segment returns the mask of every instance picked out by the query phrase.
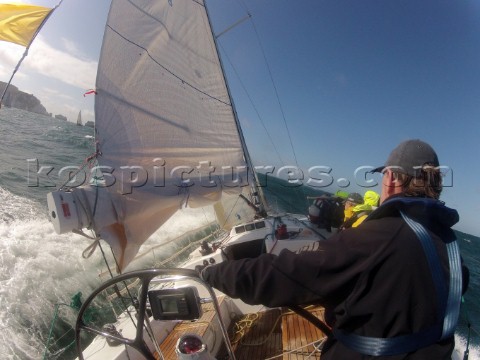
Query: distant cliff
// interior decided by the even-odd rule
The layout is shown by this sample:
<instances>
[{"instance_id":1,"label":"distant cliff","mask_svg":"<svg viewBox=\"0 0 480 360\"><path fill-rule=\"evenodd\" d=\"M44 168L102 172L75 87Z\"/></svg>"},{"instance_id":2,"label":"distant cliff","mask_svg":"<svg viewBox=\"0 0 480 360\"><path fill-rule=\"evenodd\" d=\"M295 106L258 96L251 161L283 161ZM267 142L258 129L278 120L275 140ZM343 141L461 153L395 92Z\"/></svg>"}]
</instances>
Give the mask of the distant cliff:
<instances>
[{"instance_id":1,"label":"distant cliff","mask_svg":"<svg viewBox=\"0 0 480 360\"><path fill-rule=\"evenodd\" d=\"M35 113L50 116L45 107L41 103L34 95L25 93L26 92L21 91L16 87L11 84L8 88L4 98L1 104L6 106L26 110ZM0 81L0 97L4 90L7 83Z\"/></svg>"}]
</instances>

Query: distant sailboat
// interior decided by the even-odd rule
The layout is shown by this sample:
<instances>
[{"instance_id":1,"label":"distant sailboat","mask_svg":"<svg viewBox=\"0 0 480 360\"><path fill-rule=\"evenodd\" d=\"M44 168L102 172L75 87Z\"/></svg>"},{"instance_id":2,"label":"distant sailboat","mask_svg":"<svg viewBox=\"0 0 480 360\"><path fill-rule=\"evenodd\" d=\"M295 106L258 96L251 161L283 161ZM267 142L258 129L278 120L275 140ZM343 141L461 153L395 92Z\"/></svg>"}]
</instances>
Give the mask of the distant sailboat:
<instances>
[{"instance_id":1,"label":"distant sailboat","mask_svg":"<svg viewBox=\"0 0 480 360\"><path fill-rule=\"evenodd\" d=\"M77 122L75 123L79 126L83 126L82 120L81 111L80 111L77 117Z\"/></svg>"}]
</instances>

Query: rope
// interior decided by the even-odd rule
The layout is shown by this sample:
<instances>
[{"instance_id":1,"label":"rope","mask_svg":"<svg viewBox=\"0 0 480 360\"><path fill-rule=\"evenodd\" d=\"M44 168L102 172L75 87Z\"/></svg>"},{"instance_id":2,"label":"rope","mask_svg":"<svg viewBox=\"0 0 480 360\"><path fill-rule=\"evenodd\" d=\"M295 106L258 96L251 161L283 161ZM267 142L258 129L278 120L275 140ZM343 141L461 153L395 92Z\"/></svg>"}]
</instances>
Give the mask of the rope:
<instances>
[{"instance_id":1,"label":"rope","mask_svg":"<svg viewBox=\"0 0 480 360\"><path fill-rule=\"evenodd\" d=\"M468 333L467 337L466 346L464 353L464 360L468 360L469 353L469 349L471 332L471 325L470 320L468 314L467 308L465 302L463 295L461 299L461 300L464 305L463 308L464 308L465 316L467 323Z\"/></svg>"},{"instance_id":2,"label":"rope","mask_svg":"<svg viewBox=\"0 0 480 360\"><path fill-rule=\"evenodd\" d=\"M48 349L58 344L61 340L74 331L73 327L58 337L53 344L50 339L54 338L53 329L58 317L60 306L65 306L77 311L79 311L82 304L80 291L71 298L71 304L59 303L55 304L55 309L53 318L51 322L48 337L45 346L43 357L42 359L45 360L48 358L47 355ZM74 340L54 353L51 353L49 357L57 358L61 354L75 344L75 340ZM84 313L84 320L88 322L95 318L96 314L95 309L89 308L91 310ZM98 308L98 313L104 313L110 307Z\"/></svg>"},{"instance_id":3,"label":"rope","mask_svg":"<svg viewBox=\"0 0 480 360\"><path fill-rule=\"evenodd\" d=\"M234 331L233 338L231 341L232 345L238 343L239 341L241 345L251 346L248 344L243 344L241 341L243 337L245 334L245 330L249 329L258 318L258 314L252 313L254 314L249 314L239 321L237 321L233 326L237 329ZM276 320L275 325L277 322Z\"/></svg>"},{"instance_id":4,"label":"rope","mask_svg":"<svg viewBox=\"0 0 480 360\"><path fill-rule=\"evenodd\" d=\"M63 353L69 348L75 344L75 340L69 344L61 349L57 352L52 354L52 357L56 358L57 357L61 354ZM67 334L71 332L72 331L68 331ZM57 341L58 343L58 340Z\"/></svg>"},{"instance_id":5,"label":"rope","mask_svg":"<svg viewBox=\"0 0 480 360\"><path fill-rule=\"evenodd\" d=\"M264 360L270 360L282 357L287 354L289 354L298 353L300 349L310 346L314 346L315 350L311 353L308 355L307 359L310 358L317 350L320 354L322 349L322 348L327 338L325 337L312 342L311 342L307 344L291 350L289 351L282 352L282 354L273 356L274 357L267 358Z\"/></svg>"},{"instance_id":6,"label":"rope","mask_svg":"<svg viewBox=\"0 0 480 360\"><path fill-rule=\"evenodd\" d=\"M69 178L65 183L60 186L59 190L63 190L66 186L72 179L73 178L88 165L89 165L92 160L96 159L97 156L101 155L100 151L97 149L96 151L86 158L85 159L84 161L80 166L74 173L73 171L73 176L69 176Z\"/></svg>"},{"instance_id":7,"label":"rope","mask_svg":"<svg viewBox=\"0 0 480 360\"><path fill-rule=\"evenodd\" d=\"M44 354L43 355L43 359L46 359L46 355L50 341L53 331L53 326L58 316L58 309L60 305L67 305L65 304L55 304L54 318L52 320L50 327L46 345L45 346Z\"/></svg>"},{"instance_id":8,"label":"rope","mask_svg":"<svg viewBox=\"0 0 480 360\"><path fill-rule=\"evenodd\" d=\"M51 323L47 340L44 351L43 358L45 360L47 355L48 347L49 347L51 338L52 338L54 325L57 319L58 315L59 307L61 306L65 306L70 307L72 306L65 303L56 303L55 306L54 316ZM72 343L63 349L65 350L70 346L72 345ZM56 341L58 342L61 338ZM66 335L65 333L62 337Z\"/></svg>"},{"instance_id":9,"label":"rope","mask_svg":"<svg viewBox=\"0 0 480 360\"><path fill-rule=\"evenodd\" d=\"M247 330L253 326L255 322L259 317L258 313L254 313L248 314L243 318L235 323L234 325L236 329L233 335L233 339L231 339L232 344L240 343L241 345L248 346L257 346L262 345L267 342L269 338L273 333L280 319L284 316L296 313L292 311L288 311L283 313L278 316L265 339L261 341L253 343L246 343L242 340L246 330ZM310 343L306 346L311 345ZM315 344L318 340L314 342Z\"/></svg>"},{"instance_id":10,"label":"rope","mask_svg":"<svg viewBox=\"0 0 480 360\"><path fill-rule=\"evenodd\" d=\"M246 331L256 324L255 322L259 317L258 313L248 314L234 324L235 330L230 340L232 344L239 344L242 346L258 346L262 345L266 343L273 333L278 323L282 317L287 315L296 314L296 313L290 310L291 311L286 311L278 316L270 330L268 334L263 340L253 343L246 343L242 341ZM309 346L313 346L314 350L307 356L307 360L319 351L320 354L327 337L322 338L314 341L289 351L282 352L282 354L267 358L264 360L269 360L284 356L285 354L298 353L300 349L305 348ZM315 306L308 306L304 309L310 308Z\"/></svg>"}]
</instances>

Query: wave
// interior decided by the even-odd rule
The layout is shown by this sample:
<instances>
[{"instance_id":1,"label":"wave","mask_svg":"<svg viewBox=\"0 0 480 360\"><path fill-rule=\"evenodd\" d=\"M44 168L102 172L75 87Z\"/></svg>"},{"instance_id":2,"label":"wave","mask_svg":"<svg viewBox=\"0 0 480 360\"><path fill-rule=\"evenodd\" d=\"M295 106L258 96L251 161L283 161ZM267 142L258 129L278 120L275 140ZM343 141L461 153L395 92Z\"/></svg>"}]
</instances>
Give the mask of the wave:
<instances>
[{"instance_id":1,"label":"wave","mask_svg":"<svg viewBox=\"0 0 480 360\"><path fill-rule=\"evenodd\" d=\"M43 357L43 353L57 304L70 304L72 297L79 292L88 296L102 281L98 275L105 268L100 250L87 259L82 258L82 252L90 244L90 240L75 234L59 235L55 233L44 208L40 203L11 193L0 187L0 350L3 359L39 359ZM169 221L168 225L155 233L141 252L166 242L184 232L187 225L201 227L213 220L213 214L208 214L200 210L184 209L181 217L175 216ZM73 330L77 312L67 306L60 307L59 322L55 323L53 343L57 341L67 333L69 340L48 353L48 358L65 358L66 354L59 350L73 341ZM157 257L167 257L176 250L170 247L161 247L154 252ZM145 258L133 264L137 269L159 259ZM73 353L73 347L69 347L71 352L69 358Z\"/></svg>"},{"instance_id":2,"label":"wave","mask_svg":"<svg viewBox=\"0 0 480 360\"><path fill-rule=\"evenodd\" d=\"M97 273L101 260L98 253L88 260L82 259L81 252L88 244L84 238L74 234L64 235L55 234L42 207L36 202L12 194L0 187L0 212L1 216L0 227L0 280L1 284L0 297L0 352L3 358L28 359L41 358L43 346L46 342L49 328L54 312L54 305L58 302L70 303L70 298L79 291L86 294L99 284ZM75 314L71 314L69 321L73 323Z\"/></svg>"},{"instance_id":3,"label":"wave","mask_svg":"<svg viewBox=\"0 0 480 360\"><path fill-rule=\"evenodd\" d=\"M455 335L455 342L456 346L455 350L457 353L457 358L460 359L464 359L464 355L466 347L467 341L463 336L456 334ZM480 346L476 345L472 346L470 343L469 350L469 355L468 360L480 360Z\"/></svg>"},{"instance_id":4,"label":"wave","mask_svg":"<svg viewBox=\"0 0 480 360\"><path fill-rule=\"evenodd\" d=\"M45 132L44 136L46 140L55 142L56 143L62 144L68 148L74 148L76 152L81 151L84 149L90 149L93 153L94 147L94 138L92 132L90 128L83 129L71 124L63 124L63 126L55 126L51 127Z\"/></svg>"}]
</instances>

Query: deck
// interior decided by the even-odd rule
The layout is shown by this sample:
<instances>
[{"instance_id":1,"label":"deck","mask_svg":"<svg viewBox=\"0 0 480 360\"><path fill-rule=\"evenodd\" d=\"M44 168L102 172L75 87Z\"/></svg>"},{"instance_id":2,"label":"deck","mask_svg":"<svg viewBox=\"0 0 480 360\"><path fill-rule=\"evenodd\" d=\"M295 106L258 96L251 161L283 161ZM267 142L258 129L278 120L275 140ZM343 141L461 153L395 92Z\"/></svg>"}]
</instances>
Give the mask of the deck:
<instances>
[{"instance_id":1,"label":"deck","mask_svg":"<svg viewBox=\"0 0 480 360\"><path fill-rule=\"evenodd\" d=\"M320 352L315 347L325 335L316 327L300 316L286 309L272 309L265 312L244 315L233 320L229 330L229 334L233 349L237 360L277 359L288 360L313 359L320 359ZM195 323L179 324L162 343L160 347L166 360L176 360L175 345L178 338L187 332L203 335L206 331L215 314L211 303L204 306L204 313L201 319ZM323 308L317 307L308 310L323 321ZM217 356L217 360L228 360L228 356L224 345Z\"/></svg>"},{"instance_id":2,"label":"deck","mask_svg":"<svg viewBox=\"0 0 480 360\"><path fill-rule=\"evenodd\" d=\"M315 348L315 346L319 347L320 339L325 339L325 334L319 329L302 317L293 312L284 310L282 321L282 327L283 359L293 360L302 359L320 359L320 351ZM311 313L323 321L324 319L324 309L321 307L312 307L314 308L308 309Z\"/></svg>"},{"instance_id":3,"label":"deck","mask_svg":"<svg viewBox=\"0 0 480 360\"><path fill-rule=\"evenodd\" d=\"M166 360L176 360L177 358L175 351L177 340L183 335L187 333L193 333L203 337L215 315L214 307L212 303L202 304L203 316L198 320L191 323L185 322L177 324L170 334L165 339L160 345L160 349ZM219 304L223 302L224 298L223 296L218 298ZM156 352L154 357L158 360L161 359Z\"/></svg>"}]
</instances>

